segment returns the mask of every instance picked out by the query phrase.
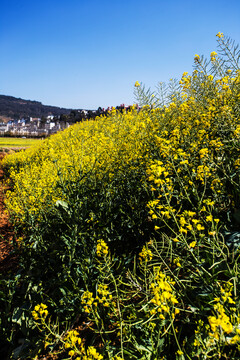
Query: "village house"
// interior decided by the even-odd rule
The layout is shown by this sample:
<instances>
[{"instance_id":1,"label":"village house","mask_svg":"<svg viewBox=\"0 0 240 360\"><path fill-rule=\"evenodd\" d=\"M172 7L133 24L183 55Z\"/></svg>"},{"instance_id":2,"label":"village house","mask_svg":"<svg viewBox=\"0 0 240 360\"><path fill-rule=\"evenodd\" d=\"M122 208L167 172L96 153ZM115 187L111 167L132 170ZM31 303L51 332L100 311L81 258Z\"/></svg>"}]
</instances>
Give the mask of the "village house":
<instances>
[{"instance_id":1,"label":"village house","mask_svg":"<svg viewBox=\"0 0 240 360\"><path fill-rule=\"evenodd\" d=\"M49 135L65 129L71 125L71 123L58 120L53 121L55 117L50 115L46 119L46 121L42 121L40 118L32 118L30 117L26 119L22 118L23 119L11 120L6 124L0 122L0 135L4 136L8 134L15 136L33 136L31 137L40 136L47 136Z\"/></svg>"}]
</instances>

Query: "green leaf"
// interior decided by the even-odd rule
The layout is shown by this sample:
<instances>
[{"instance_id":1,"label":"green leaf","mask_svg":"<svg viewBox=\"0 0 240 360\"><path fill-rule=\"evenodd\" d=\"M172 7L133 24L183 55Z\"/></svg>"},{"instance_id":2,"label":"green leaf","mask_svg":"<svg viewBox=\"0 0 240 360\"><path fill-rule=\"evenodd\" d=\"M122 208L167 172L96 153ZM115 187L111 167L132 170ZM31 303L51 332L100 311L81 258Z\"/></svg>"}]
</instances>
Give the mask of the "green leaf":
<instances>
[{"instance_id":1,"label":"green leaf","mask_svg":"<svg viewBox=\"0 0 240 360\"><path fill-rule=\"evenodd\" d=\"M55 207L62 208L67 211L69 208L69 206L67 202L61 200L57 200L55 204L57 206Z\"/></svg>"}]
</instances>

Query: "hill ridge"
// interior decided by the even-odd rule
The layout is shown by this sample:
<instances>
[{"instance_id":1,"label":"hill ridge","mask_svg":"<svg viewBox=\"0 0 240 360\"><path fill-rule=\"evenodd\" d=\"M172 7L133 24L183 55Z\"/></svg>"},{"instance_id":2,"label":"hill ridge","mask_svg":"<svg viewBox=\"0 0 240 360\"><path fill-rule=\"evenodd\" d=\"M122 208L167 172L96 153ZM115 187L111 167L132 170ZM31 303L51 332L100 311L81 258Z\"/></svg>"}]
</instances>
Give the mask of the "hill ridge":
<instances>
[{"instance_id":1,"label":"hill ridge","mask_svg":"<svg viewBox=\"0 0 240 360\"><path fill-rule=\"evenodd\" d=\"M0 95L0 116L15 119L25 117L39 117L51 115L57 116L62 115L68 115L74 109L63 108L56 106L49 105L45 105L38 101L34 100L29 100L18 98L8 95Z\"/></svg>"}]
</instances>

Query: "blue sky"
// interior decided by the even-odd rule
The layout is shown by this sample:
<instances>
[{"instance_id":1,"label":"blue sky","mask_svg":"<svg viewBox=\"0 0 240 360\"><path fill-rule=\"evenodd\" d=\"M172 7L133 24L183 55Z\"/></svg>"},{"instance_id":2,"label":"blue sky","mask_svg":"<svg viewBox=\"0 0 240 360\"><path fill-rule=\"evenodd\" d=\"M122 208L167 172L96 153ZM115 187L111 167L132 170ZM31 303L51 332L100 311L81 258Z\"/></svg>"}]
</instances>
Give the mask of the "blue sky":
<instances>
[{"instance_id":1,"label":"blue sky","mask_svg":"<svg viewBox=\"0 0 240 360\"><path fill-rule=\"evenodd\" d=\"M216 50L216 34L220 31L240 44L240 0L181 1L173 0L110 0L0 0L0 94L16 96L24 99L37 100L45 104L73 108L95 109L99 107L115 106L122 103L131 104L135 102L133 91L135 81L143 82L147 87L153 87L160 81L167 81L171 78L180 78L184 71L192 72L194 54L209 56L210 52Z\"/></svg>"}]
</instances>

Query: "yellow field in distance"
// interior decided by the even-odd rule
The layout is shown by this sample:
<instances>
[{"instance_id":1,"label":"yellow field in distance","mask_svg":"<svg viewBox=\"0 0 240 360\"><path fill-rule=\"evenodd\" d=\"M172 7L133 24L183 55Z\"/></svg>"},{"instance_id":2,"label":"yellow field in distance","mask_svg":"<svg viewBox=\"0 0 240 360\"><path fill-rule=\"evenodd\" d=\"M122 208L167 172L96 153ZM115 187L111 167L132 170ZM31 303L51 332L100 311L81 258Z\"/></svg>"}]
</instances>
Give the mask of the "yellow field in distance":
<instances>
[{"instance_id":1,"label":"yellow field in distance","mask_svg":"<svg viewBox=\"0 0 240 360\"><path fill-rule=\"evenodd\" d=\"M12 148L17 147L15 148L24 147L29 147L38 143L42 139L24 138L5 137L0 137L0 148Z\"/></svg>"}]
</instances>

